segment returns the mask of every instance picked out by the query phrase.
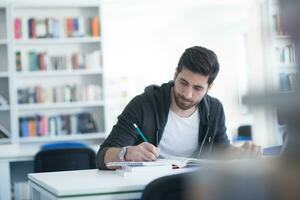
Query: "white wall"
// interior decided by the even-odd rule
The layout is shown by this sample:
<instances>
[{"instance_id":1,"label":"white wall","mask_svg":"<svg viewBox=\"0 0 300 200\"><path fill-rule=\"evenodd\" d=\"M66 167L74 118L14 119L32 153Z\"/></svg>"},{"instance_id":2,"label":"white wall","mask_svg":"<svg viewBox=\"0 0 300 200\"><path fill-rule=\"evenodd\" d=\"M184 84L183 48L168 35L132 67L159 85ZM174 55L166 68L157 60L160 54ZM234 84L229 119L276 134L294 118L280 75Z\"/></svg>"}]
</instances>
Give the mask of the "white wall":
<instances>
[{"instance_id":1,"label":"white wall","mask_svg":"<svg viewBox=\"0 0 300 200\"><path fill-rule=\"evenodd\" d=\"M110 79L116 79L116 77L127 77L127 84L129 91L127 100L143 91L144 87L150 84L160 84L173 78L174 71L180 56L186 48L196 45L204 46L215 51L218 55L221 69L219 74L212 89L211 94L219 99L223 102L227 118L227 125L230 133L235 133L237 128L240 124L251 123L251 116L240 103L240 98L247 90L247 72L248 64L246 56L246 36L251 34L248 29L248 24L251 19L248 12L249 8L253 4L245 3L227 3L224 1L221 3L203 4L203 1L196 1L186 0L183 4L177 1L164 3L159 2L143 1L127 1L127 3L116 1L105 1L102 8L104 51L105 63L106 71ZM114 115L111 119L115 119Z\"/></svg>"}]
</instances>

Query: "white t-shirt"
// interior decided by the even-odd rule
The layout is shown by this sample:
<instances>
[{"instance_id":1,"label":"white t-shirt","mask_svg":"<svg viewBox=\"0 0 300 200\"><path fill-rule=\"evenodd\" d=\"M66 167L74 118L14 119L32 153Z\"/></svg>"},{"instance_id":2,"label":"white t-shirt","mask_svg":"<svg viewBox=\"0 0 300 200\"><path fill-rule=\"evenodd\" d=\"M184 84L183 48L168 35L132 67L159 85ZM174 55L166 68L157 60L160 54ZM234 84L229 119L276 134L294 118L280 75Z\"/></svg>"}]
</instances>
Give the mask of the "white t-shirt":
<instances>
[{"instance_id":1,"label":"white t-shirt","mask_svg":"<svg viewBox=\"0 0 300 200\"><path fill-rule=\"evenodd\" d=\"M175 156L186 157L190 157L195 154L199 146L198 142L199 132L199 124L200 120L199 116L198 109L189 117L185 118L179 116L171 110L169 111L167 123L164 130L161 140L158 146L160 149L160 156L163 157Z\"/></svg>"}]
</instances>

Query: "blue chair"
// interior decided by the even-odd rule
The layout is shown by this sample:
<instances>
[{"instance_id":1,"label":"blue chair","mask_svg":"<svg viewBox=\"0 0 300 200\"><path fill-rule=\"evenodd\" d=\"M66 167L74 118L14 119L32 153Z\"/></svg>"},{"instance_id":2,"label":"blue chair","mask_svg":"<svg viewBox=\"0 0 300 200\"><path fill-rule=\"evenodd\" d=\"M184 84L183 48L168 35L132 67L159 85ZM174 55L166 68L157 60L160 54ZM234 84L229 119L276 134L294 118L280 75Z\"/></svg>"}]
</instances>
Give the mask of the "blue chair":
<instances>
[{"instance_id":1,"label":"blue chair","mask_svg":"<svg viewBox=\"0 0 300 200\"><path fill-rule=\"evenodd\" d=\"M89 147L86 144L78 142L73 142L66 141L62 142L57 142L45 144L40 148L43 150L53 149L68 148L80 148Z\"/></svg>"},{"instance_id":2,"label":"blue chair","mask_svg":"<svg viewBox=\"0 0 300 200\"><path fill-rule=\"evenodd\" d=\"M45 172L64 171L73 170L92 169L96 169L96 161L95 163L96 156L95 152L85 144L72 142L61 142L57 143L46 144L42 147L41 151L36 154L34 158L34 172Z\"/></svg>"}]
</instances>

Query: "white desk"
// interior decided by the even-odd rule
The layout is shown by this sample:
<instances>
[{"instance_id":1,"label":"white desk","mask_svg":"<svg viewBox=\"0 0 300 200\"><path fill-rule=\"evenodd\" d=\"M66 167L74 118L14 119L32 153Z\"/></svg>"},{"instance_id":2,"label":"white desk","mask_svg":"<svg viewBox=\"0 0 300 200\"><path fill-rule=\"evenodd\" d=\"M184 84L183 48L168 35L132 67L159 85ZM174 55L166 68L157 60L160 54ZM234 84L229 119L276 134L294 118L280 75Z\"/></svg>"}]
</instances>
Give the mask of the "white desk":
<instances>
[{"instance_id":1,"label":"white desk","mask_svg":"<svg viewBox=\"0 0 300 200\"><path fill-rule=\"evenodd\" d=\"M73 200L86 199L84 200L119 199L136 199L140 198L144 187L153 180L164 175L175 174L186 172L193 170L192 168L181 169L171 170L165 174L153 174L142 177L126 176L122 176L114 171L90 170L84 170L60 172L44 173L36 173L28 175L32 198L32 200L41 200L45 199L50 200L64 199Z\"/></svg>"},{"instance_id":2,"label":"white desk","mask_svg":"<svg viewBox=\"0 0 300 200\"><path fill-rule=\"evenodd\" d=\"M10 200L11 198L11 176L10 165L12 162L16 162L27 161L33 160L34 155L38 152L39 148L38 147L34 148L20 148L19 146L15 145L8 145L6 146L4 145L0 147L0 180L0 200Z\"/></svg>"},{"instance_id":3,"label":"white desk","mask_svg":"<svg viewBox=\"0 0 300 200\"><path fill-rule=\"evenodd\" d=\"M12 162L33 161L35 155L39 150L40 152L40 145L30 145L26 146L12 145L1 145L0 148L0 200L8 200L12 199L11 192L11 175L13 175L11 171L10 166ZM94 152L98 151L99 145L89 146L96 151Z\"/></svg>"}]
</instances>

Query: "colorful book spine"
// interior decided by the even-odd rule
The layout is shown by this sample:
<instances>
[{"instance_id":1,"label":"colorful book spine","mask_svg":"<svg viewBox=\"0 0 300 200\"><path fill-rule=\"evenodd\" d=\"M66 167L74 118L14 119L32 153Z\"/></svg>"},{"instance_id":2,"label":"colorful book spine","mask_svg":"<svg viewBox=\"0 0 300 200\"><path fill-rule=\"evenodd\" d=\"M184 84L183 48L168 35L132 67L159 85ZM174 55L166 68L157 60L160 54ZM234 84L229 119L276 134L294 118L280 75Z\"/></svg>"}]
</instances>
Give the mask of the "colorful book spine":
<instances>
[{"instance_id":1,"label":"colorful book spine","mask_svg":"<svg viewBox=\"0 0 300 200\"><path fill-rule=\"evenodd\" d=\"M19 18L15 18L14 23L14 33L15 39L21 39L22 37L22 20Z\"/></svg>"},{"instance_id":2,"label":"colorful book spine","mask_svg":"<svg viewBox=\"0 0 300 200\"><path fill-rule=\"evenodd\" d=\"M20 136L23 137L27 137L29 136L28 121L29 120L23 119L21 117L20 122L20 128L21 128L20 132Z\"/></svg>"},{"instance_id":3,"label":"colorful book spine","mask_svg":"<svg viewBox=\"0 0 300 200\"><path fill-rule=\"evenodd\" d=\"M73 113L75 114L70 114L51 116L43 116L39 115L33 116L23 117L19 119L20 127L20 137L34 137L41 136L39 137L50 135L68 135L75 134L90 133L94 133L98 131L97 127L94 113Z\"/></svg>"},{"instance_id":4,"label":"colorful book spine","mask_svg":"<svg viewBox=\"0 0 300 200\"><path fill-rule=\"evenodd\" d=\"M35 71L39 70L39 62L38 55L34 52L29 52L29 70L31 71Z\"/></svg>"},{"instance_id":5,"label":"colorful book spine","mask_svg":"<svg viewBox=\"0 0 300 200\"><path fill-rule=\"evenodd\" d=\"M36 37L39 38L43 38L47 37L47 29L46 20L44 19L35 19L35 23L36 29L35 27L36 33Z\"/></svg>"},{"instance_id":6,"label":"colorful book spine","mask_svg":"<svg viewBox=\"0 0 300 200\"><path fill-rule=\"evenodd\" d=\"M37 129L36 125L35 120L36 119L33 118L29 119L28 123L29 137L35 137L37 134Z\"/></svg>"},{"instance_id":7,"label":"colorful book spine","mask_svg":"<svg viewBox=\"0 0 300 200\"><path fill-rule=\"evenodd\" d=\"M36 38L36 23L34 18L30 18L28 21L28 30L29 38Z\"/></svg>"},{"instance_id":8,"label":"colorful book spine","mask_svg":"<svg viewBox=\"0 0 300 200\"><path fill-rule=\"evenodd\" d=\"M91 24L91 28L92 36L95 37L99 37L100 35L100 22L99 17L96 16L92 18Z\"/></svg>"},{"instance_id":9,"label":"colorful book spine","mask_svg":"<svg viewBox=\"0 0 300 200\"><path fill-rule=\"evenodd\" d=\"M28 32L29 38L58 38L62 36L64 31L64 37L83 37L88 36L99 37L101 34L100 24L100 20L98 16L95 16L91 18L86 18L82 17L68 17L63 20L59 20L54 18L31 18L27 19L15 18L14 21L14 36L16 40L22 38L22 26L26 27L28 30L23 29Z\"/></svg>"},{"instance_id":10,"label":"colorful book spine","mask_svg":"<svg viewBox=\"0 0 300 200\"><path fill-rule=\"evenodd\" d=\"M39 54L38 55L38 66L39 70L44 70L42 71L46 70L47 66L46 65L46 54L45 53L41 53Z\"/></svg>"},{"instance_id":11,"label":"colorful book spine","mask_svg":"<svg viewBox=\"0 0 300 200\"><path fill-rule=\"evenodd\" d=\"M18 51L15 53L16 65L16 70L18 71L22 71L22 56L20 51Z\"/></svg>"},{"instance_id":12,"label":"colorful book spine","mask_svg":"<svg viewBox=\"0 0 300 200\"><path fill-rule=\"evenodd\" d=\"M49 117L48 121L49 125L48 123L49 129L49 134L52 135L56 135L57 131L56 128L56 124L55 117L51 116L53 117Z\"/></svg>"},{"instance_id":13,"label":"colorful book spine","mask_svg":"<svg viewBox=\"0 0 300 200\"><path fill-rule=\"evenodd\" d=\"M85 21L83 17L79 17L78 20L78 37L82 37L85 36Z\"/></svg>"}]
</instances>

